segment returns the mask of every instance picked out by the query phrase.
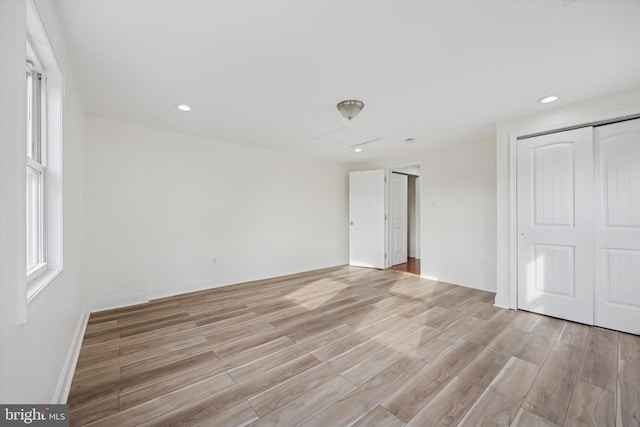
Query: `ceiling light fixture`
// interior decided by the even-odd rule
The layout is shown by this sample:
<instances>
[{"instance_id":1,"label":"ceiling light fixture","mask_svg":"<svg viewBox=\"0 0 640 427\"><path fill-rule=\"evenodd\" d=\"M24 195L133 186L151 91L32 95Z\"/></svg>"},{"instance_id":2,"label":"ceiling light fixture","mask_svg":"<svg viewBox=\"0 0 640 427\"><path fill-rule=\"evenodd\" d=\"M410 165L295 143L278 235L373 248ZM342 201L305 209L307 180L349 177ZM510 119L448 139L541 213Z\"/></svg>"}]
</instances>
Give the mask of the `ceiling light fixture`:
<instances>
[{"instance_id":1,"label":"ceiling light fixture","mask_svg":"<svg viewBox=\"0 0 640 427\"><path fill-rule=\"evenodd\" d=\"M356 100L345 100L337 104L337 108L340 112L343 117L349 120L351 120L357 116L364 107L364 103L360 101Z\"/></svg>"},{"instance_id":2,"label":"ceiling light fixture","mask_svg":"<svg viewBox=\"0 0 640 427\"><path fill-rule=\"evenodd\" d=\"M539 99L538 98L537 103L544 104L555 102L558 98L558 97L554 95L550 95Z\"/></svg>"},{"instance_id":3,"label":"ceiling light fixture","mask_svg":"<svg viewBox=\"0 0 640 427\"><path fill-rule=\"evenodd\" d=\"M354 148L354 152L358 153L364 151L360 148L356 148L355 150Z\"/></svg>"},{"instance_id":4,"label":"ceiling light fixture","mask_svg":"<svg viewBox=\"0 0 640 427\"><path fill-rule=\"evenodd\" d=\"M191 107L185 104L180 104L176 106L180 111L182 111L186 112L191 111Z\"/></svg>"}]
</instances>

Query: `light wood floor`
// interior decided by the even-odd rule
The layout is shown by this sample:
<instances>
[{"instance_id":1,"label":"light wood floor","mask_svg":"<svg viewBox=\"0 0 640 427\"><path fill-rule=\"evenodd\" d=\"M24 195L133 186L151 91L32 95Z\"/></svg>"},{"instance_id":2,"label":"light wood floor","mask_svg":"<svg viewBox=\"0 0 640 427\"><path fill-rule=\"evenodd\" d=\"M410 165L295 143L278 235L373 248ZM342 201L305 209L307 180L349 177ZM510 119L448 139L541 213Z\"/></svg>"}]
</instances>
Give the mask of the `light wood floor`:
<instances>
[{"instance_id":1,"label":"light wood floor","mask_svg":"<svg viewBox=\"0 0 640 427\"><path fill-rule=\"evenodd\" d=\"M637 426L640 419L640 337L532 314L493 308L494 294L432 281L399 272L340 267L162 299L133 307L91 314L69 397L72 425L130 426L134 425L265 426L461 426L511 425L524 426Z\"/></svg>"},{"instance_id":2,"label":"light wood floor","mask_svg":"<svg viewBox=\"0 0 640 427\"><path fill-rule=\"evenodd\" d=\"M404 272L416 275L420 275L420 260L409 256L406 263L400 264L390 267L392 270Z\"/></svg>"}]
</instances>

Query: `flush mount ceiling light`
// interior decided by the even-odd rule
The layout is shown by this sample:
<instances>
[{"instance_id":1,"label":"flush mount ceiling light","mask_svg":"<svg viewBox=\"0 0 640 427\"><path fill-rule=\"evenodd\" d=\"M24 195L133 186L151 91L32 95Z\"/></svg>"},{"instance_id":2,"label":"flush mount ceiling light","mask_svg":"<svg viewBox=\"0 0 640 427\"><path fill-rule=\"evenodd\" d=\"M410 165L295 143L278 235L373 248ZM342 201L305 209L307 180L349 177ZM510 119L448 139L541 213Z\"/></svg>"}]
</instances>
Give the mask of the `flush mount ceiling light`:
<instances>
[{"instance_id":1,"label":"flush mount ceiling light","mask_svg":"<svg viewBox=\"0 0 640 427\"><path fill-rule=\"evenodd\" d=\"M555 102L558 98L558 97L554 95L550 95L539 99L538 98L537 103L544 104Z\"/></svg>"},{"instance_id":2,"label":"flush mount ceiling light","mask_svg":"<svg viewBox=\"0 0 640 427\"><path fill-rule=\"evenodd\" d=\"M360 148L356 148L355 150L354 148L354 152L358 153L364 151Z\"/></svg>"},{"instance_id":3,"label":"flush mount ceiling light","mask_svg":"<svg viewBox=\"0 0 640 427\"><path fill-rule=\"evenodd\" d=\"M364 107L364 103L360 101L356 100L346 100L337 104L337 108L340 112L342 116L349 120L351 120L357 116Z\"/></svg>"},{"instance_id":4,"label":"flush mount ceiling light","mask_svg":"<svg viewBox=\"0 0 640 427\"><path fill-rule=\"evenodd\" d=\"M191 107L185 104L180 104L176 105L176 108L180 110L186 112L191 111Z\"/></svg>"}]
</instances>

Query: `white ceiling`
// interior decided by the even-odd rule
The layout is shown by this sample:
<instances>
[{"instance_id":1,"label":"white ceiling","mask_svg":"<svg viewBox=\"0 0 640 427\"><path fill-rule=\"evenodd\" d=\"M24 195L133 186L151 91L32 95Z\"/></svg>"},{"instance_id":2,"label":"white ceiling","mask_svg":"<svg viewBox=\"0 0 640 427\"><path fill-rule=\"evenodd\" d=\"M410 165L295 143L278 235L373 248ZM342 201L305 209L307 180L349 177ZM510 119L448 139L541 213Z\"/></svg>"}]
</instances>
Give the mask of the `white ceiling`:
<instances>
[{"instance_id":1,"label":"white ceiling","mask_svg":"<svg viewBox=\"0 0 640 427\"><path fill-rule=\"evenodd\" d=\"M492 136L497 121L640 86L640 1L503 0L499 1L337 1L91 0L56 0L55 4L67 39L67 45L86 108L91 114L144 124L153 127L349 162L420 151L432 146ZM312 139L347 124L335 107L343 99L359 99L366 105L350 126L381 138L358 153L344 147ZM536 99L554 93L561 99L552 105L535 104ZM174 107L179 103L189 104L194 110L185 114ZM406 138L417 138L414 144L403 143Z\"/></svg>"}]
</instances>

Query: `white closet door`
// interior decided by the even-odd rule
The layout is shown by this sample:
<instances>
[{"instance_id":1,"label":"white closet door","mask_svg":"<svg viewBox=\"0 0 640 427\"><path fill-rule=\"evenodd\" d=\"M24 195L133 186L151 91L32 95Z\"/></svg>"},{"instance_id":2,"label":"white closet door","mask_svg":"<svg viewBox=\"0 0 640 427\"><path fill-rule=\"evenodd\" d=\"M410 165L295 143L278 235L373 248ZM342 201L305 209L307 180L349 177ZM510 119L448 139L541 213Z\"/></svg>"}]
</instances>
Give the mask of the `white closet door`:
<instances>
[{"instance_id":1,"label":"white closet door","mask_svg":"<svg viewBox=\"0 0 640 427\"><path fill-rule=\"evenodd\" d=\"M595 271L596 290L595 313L595 324L605 327L640 335L640 119L595 128L596 178L595 182L596 190Z\"/></svg>"},{"instance_id":2,"label":"white closet door","mask_svg":"<svg viewBox=\"0 0 640 427\"><path fill-rule=\"evenodd\" d=\"M520 140L517 147L518 235L518 308L588 324L593 324L593 154L593 131L591 127Z\"/></svg>"}]
</instances>

